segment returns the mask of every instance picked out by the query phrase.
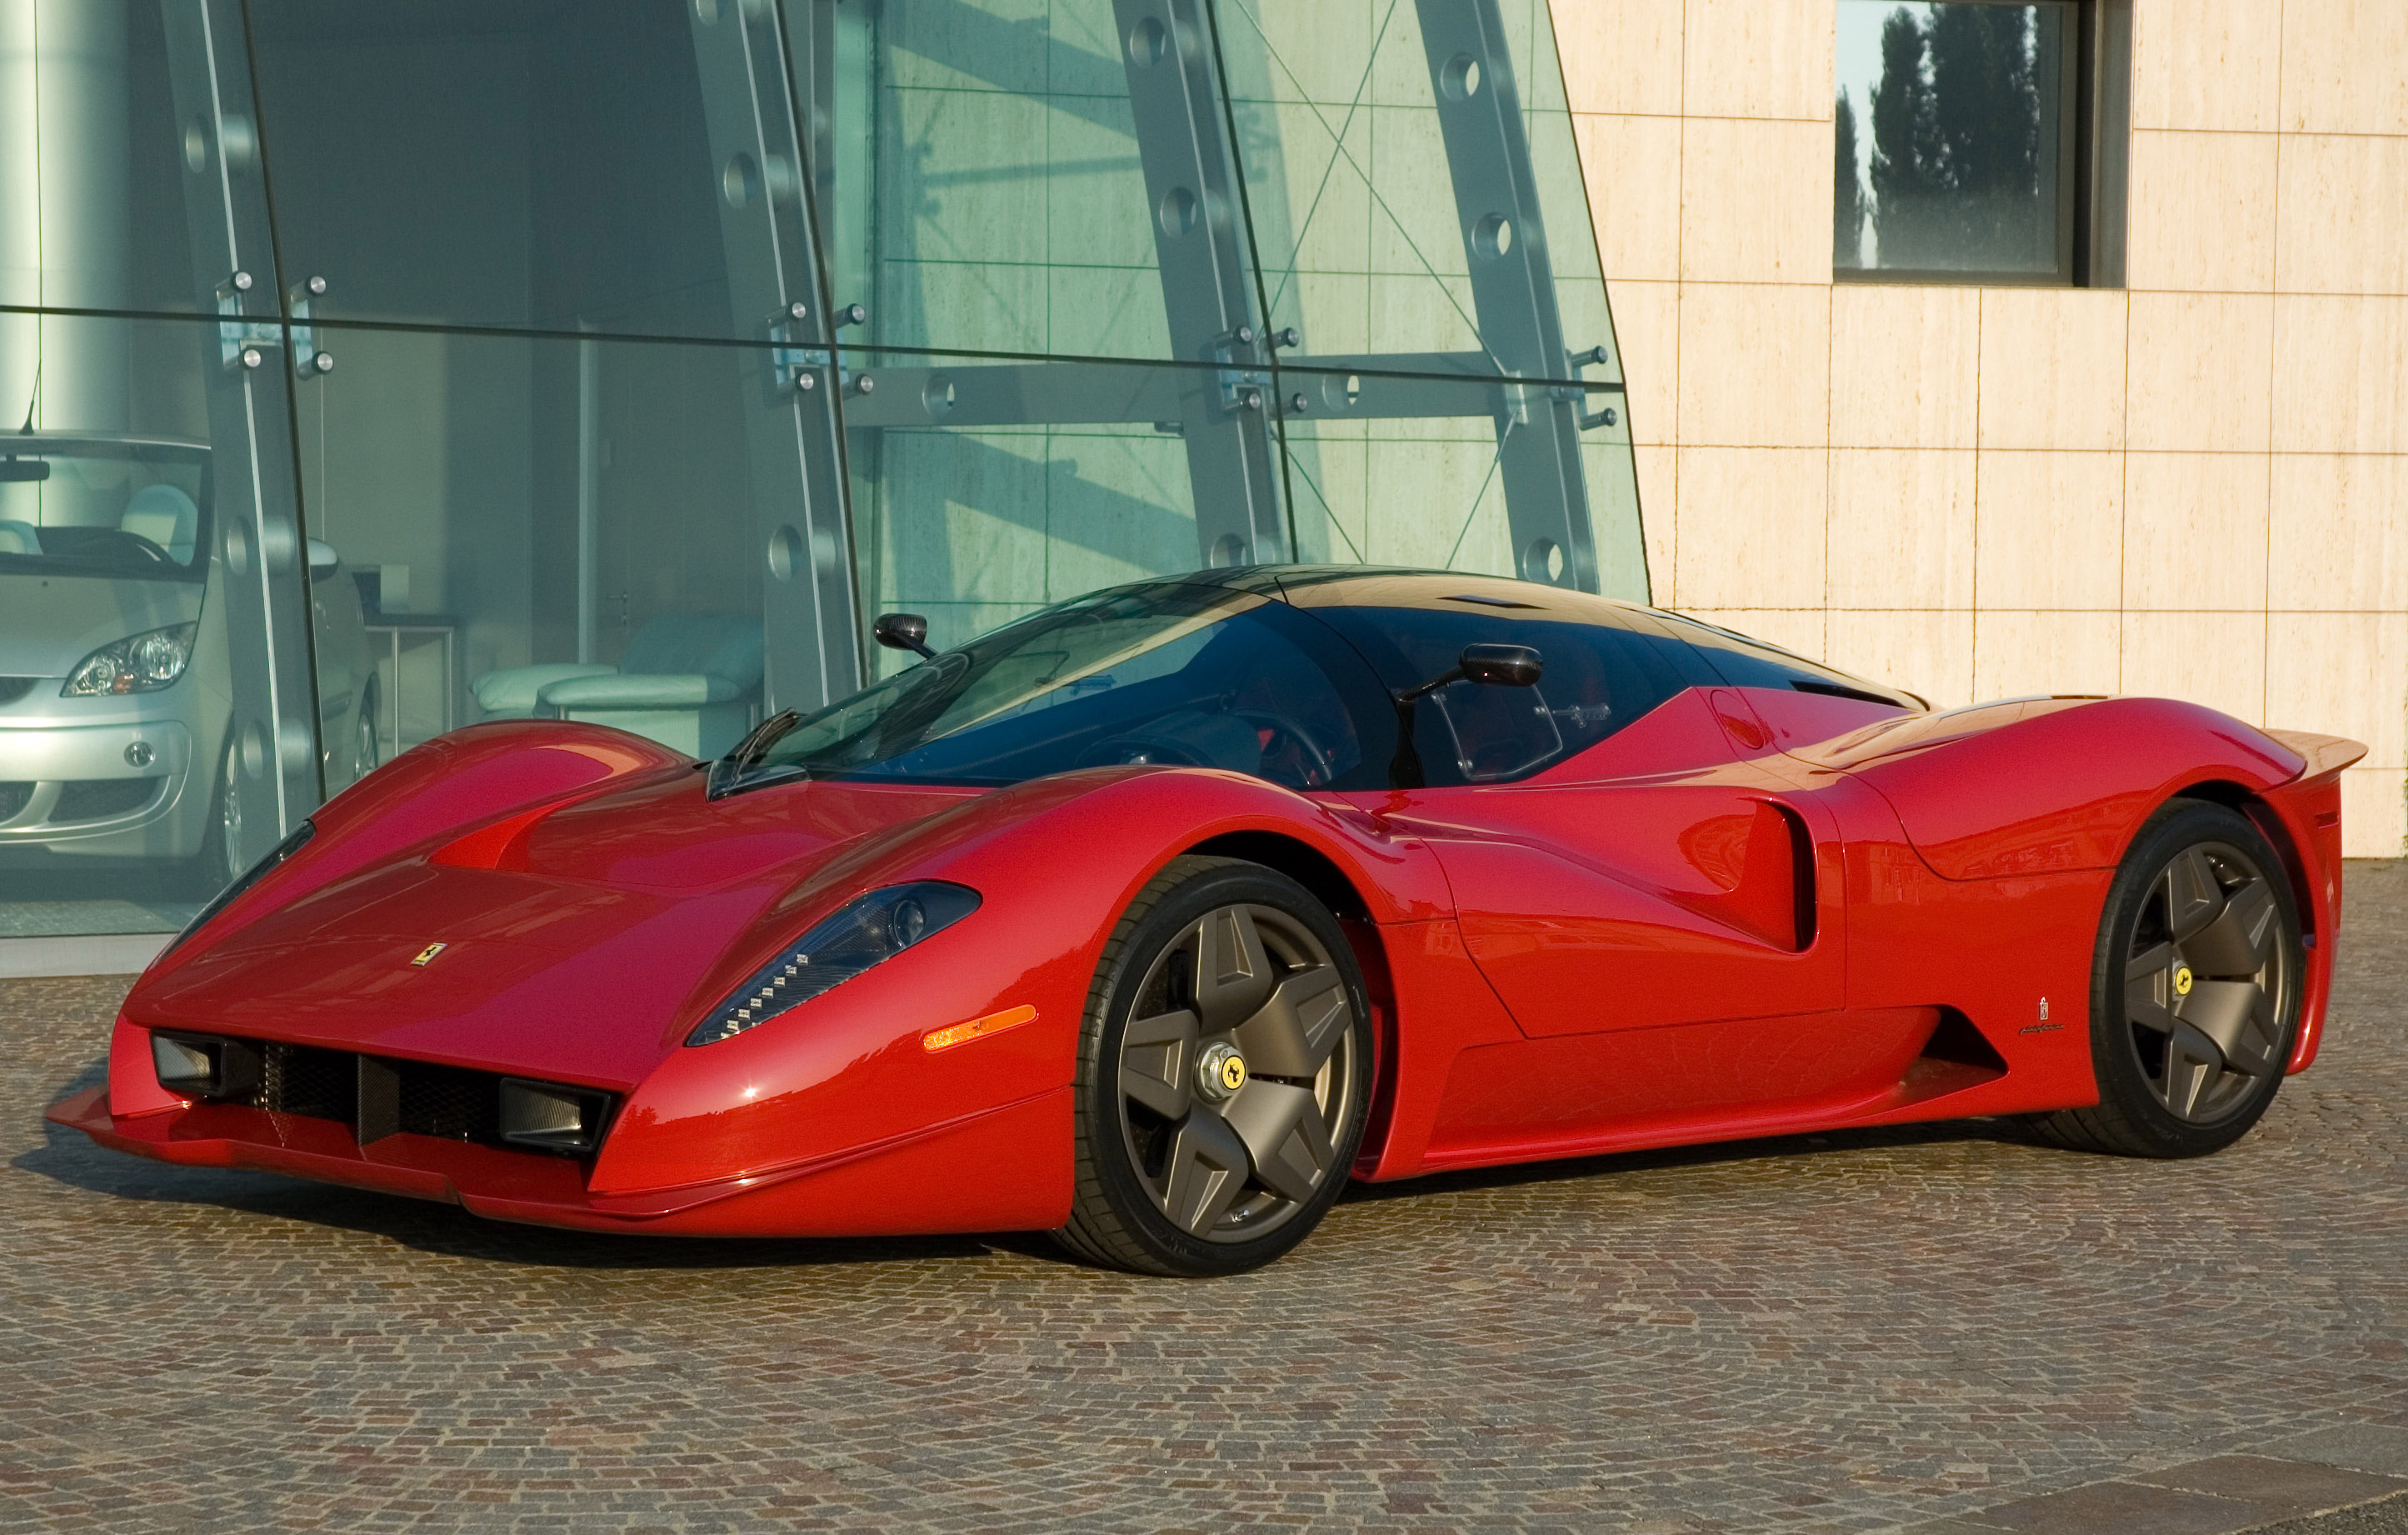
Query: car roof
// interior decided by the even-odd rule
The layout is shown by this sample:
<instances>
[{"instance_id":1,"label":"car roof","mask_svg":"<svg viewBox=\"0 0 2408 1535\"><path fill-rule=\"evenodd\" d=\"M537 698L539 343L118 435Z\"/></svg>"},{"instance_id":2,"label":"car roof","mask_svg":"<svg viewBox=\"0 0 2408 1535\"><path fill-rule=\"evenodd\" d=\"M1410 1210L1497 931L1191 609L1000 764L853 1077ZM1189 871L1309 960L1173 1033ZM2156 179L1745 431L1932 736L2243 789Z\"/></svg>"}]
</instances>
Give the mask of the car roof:
<instances>
[{"instance_id":1,"label":"car roof","mask_svg":"<svg viewBox=\"0 0 2408 1535\"><path fill-rule=\"evenodd\" d=\"M1281 598L1297 607L1371 607L1438 611L1484 609L1523 617L1626 624L1633 615L1653 613L1646 606L1555 585L1495 576L1404 567L1322 565L1250 566L1198 572L1188 580Z\"/></svg>"}]
</instances>

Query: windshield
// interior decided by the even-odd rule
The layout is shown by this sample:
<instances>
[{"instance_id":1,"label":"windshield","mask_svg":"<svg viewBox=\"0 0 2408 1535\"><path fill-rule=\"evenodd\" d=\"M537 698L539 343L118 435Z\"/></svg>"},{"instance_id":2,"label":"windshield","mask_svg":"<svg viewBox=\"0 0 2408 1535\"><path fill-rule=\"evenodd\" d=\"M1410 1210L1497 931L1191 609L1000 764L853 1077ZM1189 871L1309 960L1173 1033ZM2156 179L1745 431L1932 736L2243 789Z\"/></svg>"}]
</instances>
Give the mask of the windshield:
<instances>
[{"instance_id":1,"label":"windshield","mask_svg":"<svg viewBox=\"0 0 2408 1535\"><path fill-rule=\"evenodd\" d=\"M208 462L205 450L186 445L11 435L0 436L0 572L199 581L205 579L208 546Z\"/></svg>"},{"instance_id":2,"label":"windshield","mask_svg":"<svg viewBox=\"0 0 2408 1535\"><path fill-rule=\"evenodd\" d=\"M1362 734L1368 724L1394 719L1370 673L1322 625L1278 602L1217 587L1166 581L1109 590L1043 610L886 680L803 721L773 743L757 770L800 769L811 775L1001 783L1083 767L1147 763L1225 768L1300 789L1374 787L1377 764L1368 764ZM1393 740L1383 738L1375 752L1383 763Z\"/></svg>"}]
</instances>

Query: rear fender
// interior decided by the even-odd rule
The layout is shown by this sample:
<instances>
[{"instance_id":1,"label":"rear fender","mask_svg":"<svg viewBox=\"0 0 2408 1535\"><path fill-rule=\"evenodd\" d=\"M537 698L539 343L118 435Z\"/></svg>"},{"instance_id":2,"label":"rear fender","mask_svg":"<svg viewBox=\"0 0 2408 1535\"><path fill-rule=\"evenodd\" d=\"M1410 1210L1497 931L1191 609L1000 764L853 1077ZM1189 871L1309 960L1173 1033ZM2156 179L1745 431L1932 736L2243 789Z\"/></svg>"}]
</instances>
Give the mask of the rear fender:
<instances>
[{"instance_id":1,"label":"rear fender","mask_svg":"<svg viewBox=\"0 0 2408 1535\"><path fill-rule=\"evenodd\" d=\"M1796 753L1819 767L1837 768L1877 791L1892 805L1916 854L1942 878L1961 881L2114 868L2150 811L2197 783L2229 782L2259 796L2300 776L2306 760L2284 742L2206 708L2160 698L2024 700L1899 719Z\"/></svg>"}]
</instances>

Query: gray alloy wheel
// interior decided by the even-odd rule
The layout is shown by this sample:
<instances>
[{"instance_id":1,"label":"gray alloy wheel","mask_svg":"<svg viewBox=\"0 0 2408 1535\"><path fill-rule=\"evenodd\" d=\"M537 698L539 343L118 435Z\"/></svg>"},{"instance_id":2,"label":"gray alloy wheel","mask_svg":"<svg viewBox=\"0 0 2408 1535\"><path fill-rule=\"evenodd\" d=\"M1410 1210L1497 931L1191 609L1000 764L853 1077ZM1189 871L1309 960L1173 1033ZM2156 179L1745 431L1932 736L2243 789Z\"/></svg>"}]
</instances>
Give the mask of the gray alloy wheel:
<instances>
[{"instance_id":1,"label":"gray alloy wheel","mask_svg":"<svg viewBox=\"0 0 2408 1535\"><path fill-rule=\"evenodd\" d=\"M1239 1271L1271 1260L1301 1240L1341 1190L1360 1138L1369 1079L1368 1009L1354 955L1335 920L1300 886L1269 869L1233 859L1176 859L1133 904L1107 949L1083 1042L1080 1106L1080 1197L1062 1240L1082 1256L1143 1271L1191 1275Z\"/></svg>"},{"instance_id":2,"label":"gray alloy wheel","mask_svg":"<svg viewBox=\"0 0 2408 1535\"><path fill-rule=\"evenodd\" d=\"M364 778L379 765L379 739L373 716L373 698L370 703L363 708L357 723L353 781Z\"/></svg>"},{"instance_id":3,"label":"gray alloy wheel","mask_svg":"<svg viewBox=\"0 0 2408 1535\"><path fill-rule=\"evenodd\" d=\"M2094 1149L2153 1156L2192 1155L2222 1148L2246 1131L2270 1104L2284 1076L2298 1020L2303 943L2296 903L2280 860L2248 818L2220 805L2177 801L2143 828L2111 888L2094 977L2094 1055L2102 1097L2099 1107L2051 1116L2046 1124L2061 1140Z\"/></svg>"}]
</instances>

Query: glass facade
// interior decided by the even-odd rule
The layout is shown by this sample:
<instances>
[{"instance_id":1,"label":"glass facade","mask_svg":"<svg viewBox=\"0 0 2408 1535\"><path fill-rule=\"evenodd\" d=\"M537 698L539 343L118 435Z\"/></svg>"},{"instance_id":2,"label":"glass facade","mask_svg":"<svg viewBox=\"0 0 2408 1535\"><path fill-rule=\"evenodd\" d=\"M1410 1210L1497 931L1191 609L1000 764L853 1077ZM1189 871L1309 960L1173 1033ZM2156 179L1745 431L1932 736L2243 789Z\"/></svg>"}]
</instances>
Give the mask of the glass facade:
<instances>
[{"instance_id":1,"label":"glass facade","mask_svg":"<svg viewBox=\"0 0 2408 1535\"><path fill-rule=\"evenodd\" d=\"M944 646L1096 586L1208 566L1306 560L1463 567L1642 598L1647 591L1621 373L1544 0L0 0L0 425L19 435L0 453L0 935L165 928L367 768L448 727L500 716L592 718L712 755L767 710L842 697L901 659L867 642L875 612L921 610Z\"/></svg>"}]
</instances>

